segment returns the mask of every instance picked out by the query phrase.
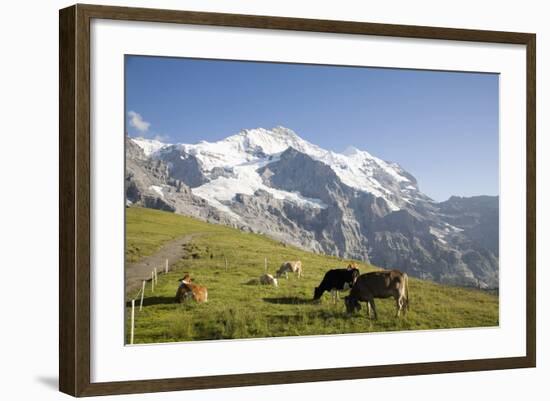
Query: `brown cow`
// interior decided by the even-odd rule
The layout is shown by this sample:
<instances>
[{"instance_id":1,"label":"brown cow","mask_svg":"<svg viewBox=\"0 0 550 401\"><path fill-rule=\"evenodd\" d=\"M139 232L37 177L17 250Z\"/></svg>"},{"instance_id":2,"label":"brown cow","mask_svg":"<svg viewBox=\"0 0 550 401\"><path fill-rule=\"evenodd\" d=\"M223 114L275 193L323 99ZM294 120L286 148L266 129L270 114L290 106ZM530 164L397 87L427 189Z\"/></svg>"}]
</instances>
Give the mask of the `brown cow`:
<instances>
[{"instance_id":1,"label":"brown cow","mask_svg":"<svg viewBox=\"0 0 550 401\"><path fill-rule=\"evenodd\" d=\"M207 302L208 297L207 288L203 286L198 285L191 282L192 280L188 273L181 280L180 278L181 283L176 293L175 302L182 303L189 299L192 299L200 303Z\"/></svg>"},{"instance_id":2,"label":"brown cow","mask_svg":"<svg viewBox=\"0 0 550 401\"><path fill-rule=\"evenodd\" d=\"M370 307L374 311L374 319L378 319L374 301L374 298L386 298L393 297L396 301L397 310L396 317L399 317L401 311L406 312L409 306L408 275L397 270L390 271L380 271L363 274L357 280L350 293L345 299L346 308L349 313L361 309L360 301L367 302L367 316L370 317Z\"/></svg>"},{"instance_id":3,"label":"brown cow","mask_svg":"<svg viewBox=\"0 0 550 401\"><path fill-rule=\"evenodd\" d=\"M302 265L301 261L288 261L283 263L277 271L276 274L277 279L283 275L288 279L288 273L296 273L299 279L302 275Z\"/></svg>"}]
</instances>

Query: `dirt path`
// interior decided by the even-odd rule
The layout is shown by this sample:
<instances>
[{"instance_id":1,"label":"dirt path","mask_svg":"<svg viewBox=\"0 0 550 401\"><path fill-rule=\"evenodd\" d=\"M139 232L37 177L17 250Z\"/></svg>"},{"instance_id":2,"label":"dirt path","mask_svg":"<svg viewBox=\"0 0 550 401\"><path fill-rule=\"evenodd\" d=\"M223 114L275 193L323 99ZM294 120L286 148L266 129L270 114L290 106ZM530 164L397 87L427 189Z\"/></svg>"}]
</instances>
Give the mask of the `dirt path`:
<instances>
[{"instance_id":1,"label":"dirt path","mask_svg":"<svg viewBox=\"0 0 550 401\"><path fill-rule=\"evenodd\" d=\"M156 267L159 274L164 272L166 258L168 261L169 267L186 255L186 251L183 246L189 242L199 234L190 234L175 239L162 246L155 254L144 257L137 262L126 264L125 269L125 276L126 294L131 294L138 291L141 287L143 280L147 280L151 278L151 272Z\"/></svg>"}]
</instances>

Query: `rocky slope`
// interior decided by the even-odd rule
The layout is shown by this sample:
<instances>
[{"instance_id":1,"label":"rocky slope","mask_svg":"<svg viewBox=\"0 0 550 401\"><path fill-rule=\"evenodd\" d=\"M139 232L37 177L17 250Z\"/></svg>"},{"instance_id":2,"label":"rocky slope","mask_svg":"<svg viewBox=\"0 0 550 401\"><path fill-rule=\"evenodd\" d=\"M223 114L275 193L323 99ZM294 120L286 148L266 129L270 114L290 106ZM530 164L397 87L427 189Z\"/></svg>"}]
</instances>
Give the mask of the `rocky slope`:
<instances>
[{"instance_id":1,"label":"rocky slope","mask_svg":"<svg viewBox=\"0 0 550 401\"><path fill-rule=\"evenodd\" d=\"M126 138L126 163L125 184L126 202L127 206L134 204L150 208L174 212L199 218L206 221L227 224L232 222L216 209L210 206L207 201L194 195L189 187L179 180L171 175L170 170L164 161L147 156L143 149L131 139Z\"/></svg>"},{"instance_id":2,"label":"rocky slope","mask_svg":"<svg viewBox=\"0 0 550 401\"><path fill-rule=\"evenodd\" d=\"M128 203L166 210L269 235L282 241L310 250L346 257L358 258L380 266L404 270L410 274L446 283L498 287L498 197L453 198L437 204L419 190L416 179L397 164L386 162L366 152L351 147L341 154L325 150L304 140L287 128L278 127L271 130L259 129L243 131L218 142L174 145L143 139L127 138L126 170L126 190Z\"/></svg>"}]
</instances>

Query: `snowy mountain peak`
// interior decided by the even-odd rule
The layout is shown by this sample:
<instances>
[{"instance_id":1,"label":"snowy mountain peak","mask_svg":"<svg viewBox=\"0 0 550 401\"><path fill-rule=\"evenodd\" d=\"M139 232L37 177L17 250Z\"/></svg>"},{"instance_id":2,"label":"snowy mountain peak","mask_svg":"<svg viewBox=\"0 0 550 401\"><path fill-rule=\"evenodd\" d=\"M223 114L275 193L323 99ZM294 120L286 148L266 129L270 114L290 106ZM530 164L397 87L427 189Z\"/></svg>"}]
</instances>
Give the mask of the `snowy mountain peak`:
<instances>
[{"instance_id":1,"label":"snowy mountain peak","mask_svg":"<svg viewBox=\"0 0 550 401\"><path fill-rule=\"evenodd\" d=\"M269 129L267 129L260 127L252 129L243 129L238 135L250 136L252 137L260 135L268 136L280 140L293 140L300 139L296 132L289 128L280 125Z\"/></svg>"},{"instance_id":2,"label":"snowy mountain peak","mask_svg":"<svg viewBox=\"0 0 550 401\"><path fill-rule=\"evenodd\" d=\"M290 147L328 165L336 174L344 184L356 189L384 199L391 210L398 210L415 198L418 192L415 185L410 185L413 178L396 164L386 162L363 150L350 146L340 153L324 149L302 138L291 129L281 126L270 129L260 128L246 129L216 142L201 141L195 144L180 144L174 145L164 144L160 141L141 138L131 138L141 148L147 156L162 158L164 153L176 150L181 153L181 160L186 160L190 155L197 159L204 177L208 181L209 194L216 193L215 185L222 183L226 186L230 184L225 177L218 178L220 169L235 172L230 185L235 185L235 191L241 188L238 171L247 171L247 194L261 187L255 184L250 186L250 179L257 183L260 177L253 170L277 160L279 155ZM196 194L205 194L200 188L195 188ZM226 194L224 201L230 196Z\"/></svg>"},{"instance_id":3,"label":"snowy mountain peak","mask_svg":"<svg viewBox=\"0 0 550 401\"><path fill-rule=\"evenodd\" d=\"M146 156L150 156L157 152L161 149L167 146L170 146L170 144L167 144L155 139L150 139L142 137L136 137L130 139L141 148Z\"/></svg>"},{"instance_id":4,"label":"snowy mountain peak","mask_svg":"<svg viewBox=\"0 0 550 401\"><path fill-rule=\"evenodd\" d=\"M312 152L317 153L320 149L314 145L304 140L296 134L293 130L280 126L278 126L268 130L264 128L246 129L221 141L226 143L237 150L254 153L262 152L267 155L272 155L280 153L290 147L292 147L300 151L308 153Z\"/></svg>"},{"instance_id":5,"label":"snowy mountain peak","mask_svg":"<svg viewBox=\"0 0 550 401\"><path fill-rule=\"evenodd\" d=\"M382 161L381 159L377 158L365 150L361 150L353 146L349 146L341 153L345 156L346 156L351 159L356 160L369 160L376 161L377 163Z\"/></svg>"},{"instance_id":6,"label":"snowy mountain peak","mask_svg":"<svg viewBox=\"0 0 550 401\"><path fill-rule=\"evenodd\" d=\"M349 146L345 148L345 150L341 153L344 155L350 157L361 153L361 150L353 146Z\"/></svg>"}]
</instances>

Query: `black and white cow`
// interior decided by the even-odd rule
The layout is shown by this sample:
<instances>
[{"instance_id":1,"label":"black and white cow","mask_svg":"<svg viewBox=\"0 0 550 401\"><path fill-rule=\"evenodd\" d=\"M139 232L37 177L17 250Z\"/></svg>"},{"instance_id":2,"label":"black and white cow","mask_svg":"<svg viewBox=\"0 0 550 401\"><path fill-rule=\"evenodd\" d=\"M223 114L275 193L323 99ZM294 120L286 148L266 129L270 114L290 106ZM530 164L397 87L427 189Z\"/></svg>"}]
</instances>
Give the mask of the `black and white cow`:
<instances>
[{"instance_id":1,"label":"black and white cow","mask_svg":"<svg viewBox=\"0 0 550 401\"><path fill-rule=\"evenodd\" d=\"M313 300L319 300L325 291L330 291L332 296L333 302L336 302L336 299L339 298L339 291L345 291L351 289L360 274L358 269L350 265L348 268L336 269L332 269L326 272L324 277L319 286L315 288Z\"/></svg>"}]
</instances>

